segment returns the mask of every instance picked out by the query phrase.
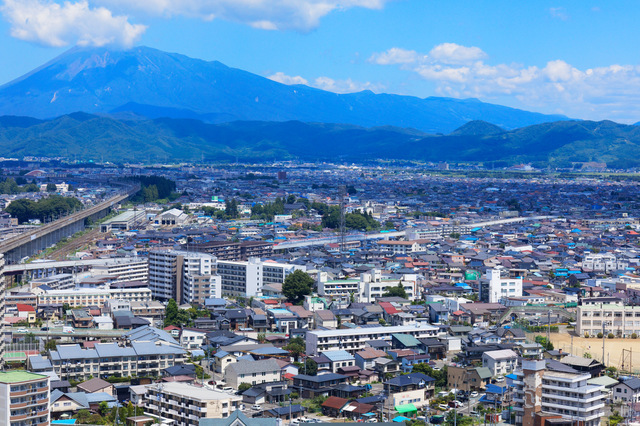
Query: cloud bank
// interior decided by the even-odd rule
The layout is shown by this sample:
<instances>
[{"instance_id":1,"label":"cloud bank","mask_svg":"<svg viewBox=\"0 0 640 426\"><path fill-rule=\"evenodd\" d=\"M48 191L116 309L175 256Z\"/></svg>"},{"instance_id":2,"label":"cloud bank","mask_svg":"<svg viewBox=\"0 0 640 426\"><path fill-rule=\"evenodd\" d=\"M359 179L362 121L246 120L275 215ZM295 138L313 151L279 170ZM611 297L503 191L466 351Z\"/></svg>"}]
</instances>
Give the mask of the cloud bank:
<instances>
[{"instance_id":1,"label":"cloud bank","mask_svg":"<svg viewBox=\"0 0 640 426\"><path fill-rule=\"evenodd\" d=\"M61 47L73 44L84 46L102 46L109 45L129 47L139 39L146 29L145 25L131 24L126 16L115 16L107 9L103 7L92 8L86 0L75 2L65 2L60 4L44 0L4 0L0 8L0 12L11 26L11 35L15 38L47 46Z\"/></svg>"},{"instance_id":2,"label":"cloud bank","mask_svg":"<svg viewBox=\"0 0 640 426\"><path fill-rule=\"evenodd\" d=\"M310 81L300 76L291 76L287 75L282 72L278 72L267 77L272 80L281 83L289 85L295 85L300 84L336 93L353 93L365 90L370 90L375 92L379 92L383 89L382 85L367 82L363 83L355 81L351 79L341 80L336 80L329 77L323 76L318 77Z\"/></svg>"},{"instance_id":3,"label":"cloud bank","mask_svg":"<svg viewBox=\"0 0 640 426\"><path fill-rule=\"evenodd\" d=\"M485 100L502 102L506 99L516 99L521 107L566 114L572 117L598 119L609 118L626 122L636 122L640 116L640 65L613 65L584 69L579 69L560 59L548 61L544 66L529 66L521 64L487 64L488 55L478 47L468 47L450 43L437 45L427 54L396 47L370 55L369 63L394 66L413 72L423 79L434 83L437 95L461 98L475 97Z\"/></svg>"}]
</instances>

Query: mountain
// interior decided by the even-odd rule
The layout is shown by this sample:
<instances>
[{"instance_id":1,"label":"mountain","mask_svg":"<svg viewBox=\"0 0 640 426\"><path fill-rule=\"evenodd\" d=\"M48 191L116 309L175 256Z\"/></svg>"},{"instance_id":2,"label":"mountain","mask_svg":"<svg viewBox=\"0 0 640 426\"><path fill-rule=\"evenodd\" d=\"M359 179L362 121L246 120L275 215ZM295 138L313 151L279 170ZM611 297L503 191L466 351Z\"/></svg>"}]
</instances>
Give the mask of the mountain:
<instances>
[{"instance_id":1,"label":"mountain","mask_svg":"<svg viewBox=\"0 0 640 426\"><path fill-rule=\"evenodd\" d=\"M455 130L449 135L458 136L482 136L498 134L505 131L500 127L488 122L480 120L475 120L467 123Z\"/></svg>"},{"instance_id":2,"label":"mountain","mask_svg":"<svg viewBox=\"0 0 640 426\"><path fill-rule=\"evenodd\" d=\"M217 61L210 62L144 47L136 47L125 51L109 50L105 48L74 48L27 74L0 87L0 115L28 116L43 119L56 117L78 111L94 114L112 114L116 117L177 118L195 119L213 123L236 121L292 121L331 123L346 123L365 127L390 126L413 128L430 133L448 133L473 120L485 120L505 129L512 129L529 125L566 119L562 116L540 114L481 102L475 99L464 100L433 97L422 99L416 97L374 93L370 91L347 94L337 94L301 85L288 86L239 69L231 68Z\"/></svg>"},{"instance_id":3,"label":"mountain","mask_svg":"<svg viewBox=\"0 0 640 426\"><path fill-rule=\"evenodd\" d=\"M88 160L107 160L117 162L186 161L269 160L284 159L364 161L378 158L425 161L535 163L539 165L570 166L571 162L606 162L609 166L623 168L640 166L640 127L605 121L568 121L540 124L501 132L489 123L472 123L448 135L427 134L418 130L387 126L368 128L348 124L308 123L297 121L275 122L241 121L213 124L191 119L160 118L151 120L137 116L133 119L120 119L83 113L75 113L48 120L40 120L23 117L0 117L0 156L8 157L35 156L58 156Z\"/></svg>"}]
</instances>

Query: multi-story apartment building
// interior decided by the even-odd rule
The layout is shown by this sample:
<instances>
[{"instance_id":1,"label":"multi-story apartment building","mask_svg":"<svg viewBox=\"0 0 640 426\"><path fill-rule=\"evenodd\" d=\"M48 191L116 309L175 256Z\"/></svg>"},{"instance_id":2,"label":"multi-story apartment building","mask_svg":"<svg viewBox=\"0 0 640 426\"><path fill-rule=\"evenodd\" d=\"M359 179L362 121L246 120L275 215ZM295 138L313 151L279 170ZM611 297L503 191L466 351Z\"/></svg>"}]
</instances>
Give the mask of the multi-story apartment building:
<instances>
[{"instance_id":1,"label":"multi-story apartment building","mask_svg":"<svg viewBox=\"0 0 640 426\"><path fill-rule=\"evenodd\" d=\"M640 306L627 306L621 303L619 304L607 303L609 304L596 304L582 305L578 306L577 311L576 331L578 335L586 335L593 336L602 333L605 335L612 333L616 336L625 337L629 337L633 334L640 336Z\"/></svg>"},{"instance_id":2,"label":"multi-story apartment building","mask_svg":"<svg viewBox=\"0 0 640 426\"><path fill-rule=\"evenodd\" d=\"M351 329L321 330L308 331L306 335L306 354L314 356L322 352L333 350L343 350L348 352L352 355L365 348L365 344L369 341L384 340L391 341L392 334L407 334L419 339L436 336L438 332L438 327L433 326L425 322L420 322L412 326L395 326L387 327L383 326Z\"/></svg>"},{"instance_id":3,"label":"multi-story apartment building","mask_svg":"<svg viewBox=\"0 0 640 426\"><path fill-rule=\"evenodd\" d=\"M201 418L226 418L239 407L242 401L242 396L232 394L225 392L177 382L166 383L149 385L145 405L145 412L156 417L169 420L176 426L189 426L197 424Z\"/></svg>"},{"instance_id":4,"label":"multi-story apartment building","mask_svg":"<svg viewBox=\"0 0 640 426\"><path fill-rule=\"evenodd\" d=\"M100 288L96 289L86 288L76 288L64 290L51 290L37 289L33 290L37 297L37 301L38 305L42 305L67 304L71 307L98 306L103 306L106 301L110 299L117 299L129 301L144 302L151 301L152 295L151 290L147 288L116 288L110 289Z\"/></svg>"},{"instance_id":5,"label":"multi-story apartment building","mask_svg":"<svg viewBox=\"0 0 640 426\"><path fill-rule=\"evenodd\" d=\"M547 423L557 425L563 420L568 424L577 424L581 426L599 426L604 415L604 410L606 394L604 386L588 384L591 374L554 371L546 368L546 362L538 360L527 361L523 360L521 370L515 372L517 378L514 382L513 403L516 414L516 424L524 426L543 426Z\"/></svg>"},{"instance_id":6,"label":"multi-story apartment building","mask_svg":"<svg viewBox=\"0 0 640 426\"><path fill-rule=\"evenodd\" d=\"M221 278L222 295L241 296L255 296L261 294L263 286L269 284L282 284L288 275L298 269L302 270L306 270L305 266L284 264L270 261L262 261L257 258L251 258L247 261L217 261L216 265L217 273Z\"/></svg>"},{"instance_id":7,"label":"multi-story apartment building","mask_svg":"<svg viewBox=\"0 0 640 426\"><path fill-rule=\"evenodd\" d=\"M49 385L49 376L22 371L12 371L8 372L0 372L0 426L48 426L50 422L49 400L50 396Z\"/></svg>"},{"instance_id":8,"label":"multi-story apartment building","mask_svg":"<svg viewBox=\"0 0 640 426\"><path fill-rule=\"evenodd\" d=\"M273 243L258 241L245 241L241 242L225 241L212 241L199 244L184 246L186 248L213 255L219 260L245 261L253 257L263 258L270 257L273 253Z\"/></svg>"},{"instance_id":9,"label":"multi-story apartment building","mask_svg":"<svg viewBox=\"0 0 640 426\"><path fill-rule=\"evenodd\" d=\"M115 276L117 277L114 282L138 281L147 282L149 269L148 259L143 257L129 257L125 258L119 258L111 260L107 263L93 266L92 271L93 275L102 275Z\"/></svg>"},{"instance_id":10,"label":"multi-story apartment building","mask_svg":"<svg viewBox=\"0 0 640 426\"><path fill-rule=\"evenodd\" d=\"M586 253L582 262L582 268L584 271L597 272L611 272L620 269L624 269L629 266L628 262L618 258L612 253Z\"/></svg>"},{"instance_id":11,"label":"multi-story apartment building","mask_svg":"<svg viewBox=\"0 0 640 426\"><path fill-rule=\"evenodd\" d=\"M56 274L41 278L35 279L30 282L30 288L36 288L42 285L46 285L52 289L69 289L74 287L75 285L73 274L66 273Z\"/></svg>"},{"instance_id":12,"label":"multi-story apartment building","mask_svg":"<svg viewBox=\"0 0 640 426\"><path fill-rule=\"evenodd\" d=\"M63 380L71 380L82 381L87 380L91 377L125 377L136 376L141 377L160 376L163 369L178 364L182 364L186 358L186 351L179 346L160 341L135 341L126 346L122 346L115 343L96 343L93 349L82 349L79 344L58 345L56 350L50 352L50 357L55 373Z\"/></svg>"},{"instance_id":13,"label":"multi-story apartment building","mask_svg":"<svg viewBox=\"0 0 640 426\"><path fill-rule=\"evenodd\" d=\"M500 270L496 269L489 269L485 278L481 279L479 287L479 297L480 301L488 303L500 303L504 299L512 297L518 297L522 296L522 278L502 278Z\"/></svg>"},{"instance_id":14,"label":"multi-story apartment building","mask_svg":"<svg viewBox=\"0 0 640 426\"><path fill-rule=\"evenodd\" d=\"M320 296L338 298L350 298L352 294L359 302L366 303L371 303L375 302L376 298L382 297L387 290L392 287L397 287L401 282L406 292L409 300L414 300L417 296L417 274L407 274L399 276L382 275L381 271L373 268L371 271L361 274L360 279L332 280L327 280L327 272L320 272L317 279L318 293Z\"/></svg>"},{"instance_id":15,"label":"multi-story apartment building","mask_svg":"<svg viewBox=\"0 0 640 426\"><path fill-rule=\"evenodd\" d=\"M149 287L153 294L154 298L166 301L172 298L180 303L194 303L203 305L206 298L215 297L221 297L221 287L220 280L215 276L216 260L213 256L203 253L180 251L151 251L149 255Z\"/></svg>"}]
</instances>

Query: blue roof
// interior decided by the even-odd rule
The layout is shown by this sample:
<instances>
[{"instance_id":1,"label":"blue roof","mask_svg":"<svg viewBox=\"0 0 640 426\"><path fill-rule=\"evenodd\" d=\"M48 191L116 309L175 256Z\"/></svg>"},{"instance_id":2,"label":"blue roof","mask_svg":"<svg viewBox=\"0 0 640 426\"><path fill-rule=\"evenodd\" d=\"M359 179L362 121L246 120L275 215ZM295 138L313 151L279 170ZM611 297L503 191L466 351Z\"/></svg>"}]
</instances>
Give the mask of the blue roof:
<instances>
[{"instance_id":1,"label":"blue roof","mask_svg":"<svg viewBox=\"0 0 640 426\"><path fill-rule=\"evenodd\" d=\"M486 387L486 393L499 394L503 394L507 392L508 386L507 385L503 386L492 384L487 384Z\"/></svg>"},{"instance_id":2,"label":"blue roof","mask_svg":"<svg viewBox=\"0 0 640 426\"><path fill-rule=\"evenodd\" d=\"M330 361L335 362L354 360L353 356L347 352L343 350L336 350L334 351L326 351L322 352L322 355L326 356Z\"/></svg>"}]
</instances>

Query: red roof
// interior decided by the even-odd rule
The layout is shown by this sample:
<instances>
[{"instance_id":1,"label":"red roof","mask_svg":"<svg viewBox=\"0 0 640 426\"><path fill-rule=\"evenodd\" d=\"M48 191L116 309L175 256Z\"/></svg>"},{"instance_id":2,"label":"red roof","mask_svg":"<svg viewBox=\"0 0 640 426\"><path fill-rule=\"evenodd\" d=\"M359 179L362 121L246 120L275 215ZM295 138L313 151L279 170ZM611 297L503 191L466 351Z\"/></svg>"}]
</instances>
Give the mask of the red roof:
<instances>
[{"instance_id":1,"label":"red roof","mask_svg":"<svg viewBox=\"0 0 640 426\"><path fill-rule=\"evenodd\" d=\"M172 325L168 326L163 329L166 331L178 330L182 330L179 327Z\"/></svg>"},{"instance_id":2,"label":"red roof","mask_svg":"<svg viewBox=\"0 0 640 426\"><path fill-rule=\"evenodd\" d=\"M379 304L382 309L388 314L394 314L400 312L389 302L380 302Z\"/></svg>"},{"instance_id":3,"label":"red roof","mask_svg":"<svg viewBox=\"0 0 640 426\"><path fill-rule=\"evenodd\" d=\"M20 303L16 304L17 310L20 312L35 312L35 308L32 306L24 304L18 304Z\"/></svg>"}]
</instances>

